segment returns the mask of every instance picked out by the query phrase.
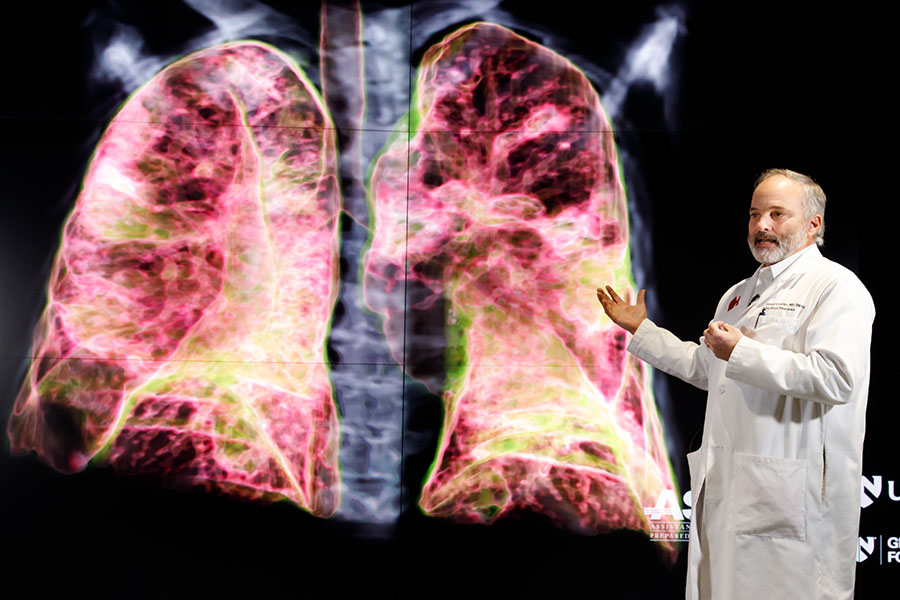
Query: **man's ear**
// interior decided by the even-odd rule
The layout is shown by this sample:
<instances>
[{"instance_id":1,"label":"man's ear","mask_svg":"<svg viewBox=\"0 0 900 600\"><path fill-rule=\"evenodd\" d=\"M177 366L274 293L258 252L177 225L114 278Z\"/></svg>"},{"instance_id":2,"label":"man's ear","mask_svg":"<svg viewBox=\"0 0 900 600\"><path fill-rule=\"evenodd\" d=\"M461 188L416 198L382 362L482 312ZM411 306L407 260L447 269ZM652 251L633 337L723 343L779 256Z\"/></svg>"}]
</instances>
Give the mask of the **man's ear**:
<instances>
[{"instance_id":1,"label":"man's ear","mask_svg":"<svg viewBox=\"0 0 900 600\"><path fill-rule=\"evenodd\" d=\"M822 215L816 213L808 222L808 235L811 235L814 240L817 231L818 232L822 225L823 220Z\"/></svg>"}]
</instances>

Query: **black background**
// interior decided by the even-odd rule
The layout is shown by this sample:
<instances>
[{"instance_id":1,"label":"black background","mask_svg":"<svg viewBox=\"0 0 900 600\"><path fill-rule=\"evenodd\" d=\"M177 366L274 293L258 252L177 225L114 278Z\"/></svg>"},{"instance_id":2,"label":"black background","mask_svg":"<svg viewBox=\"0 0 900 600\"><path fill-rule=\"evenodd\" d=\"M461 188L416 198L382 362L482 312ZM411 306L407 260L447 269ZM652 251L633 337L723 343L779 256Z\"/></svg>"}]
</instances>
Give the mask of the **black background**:
<instances>
[{"instance_id":1,"label":"black background","mask_svg":"<svg viewBox=\"0 0 900 600\"><path fill-rule=\"evenodd\" d=\"M677 100L667 123L662 99L650 87L633 89L616 124L620 144L636 160L644 188L632 198L647 220L655 320L686 339L698 338L723 290L756 268L745 244L746 212L755 176L768 166L786 167L810 174L821 183L829 197L825 254L855 271L873 294L877 308L864 472L900 480L894 459L895 395L889 382L893 356L894 198L895 126L886 84L896 69L881 27L888 18L859 5L749 3L738 9L723 3L686 3L685 31L676 48ZM535 518L522 518L489 527L461 526L423 517L414 506L405 506L396 528L368 528L354 523L318 520L288 505L256 506L190 492L164 489L145 479L117 477L103 468L63 477L30 457L10 456L7 440L0 457L0 536L9 555L0 564L5 588L24 584L38 597L68 590L102 598L239 596L251 594L418 597L531 597L585 593L595 597L682 598L685 556L672 568L660 562L653 546L634 533L576 537ZM61 228L102 127L125 96L114 85L93 83L85 74L94 61L92 4L76 2L55 5L31 2L7 10L2 48L4 84L0 104L0 381L3 427L25 368L32 328L43 306L45 285ZM660 3L622 3L588 9L585 3L505 2L504 9L559 35L567 47L553 49L588 57L612 73L641 27L653 21ZM172 40L184 40L204 22L176 2L131 3L124 13L143 22L153 51L164 52ZM705 393L671 380L667 384L677 421L669 430L686 447L701 428ZM857 598L875 598L897 581L897 565L878 565L873 558L858 566ZM860 535L900 535L900 519L894 503L883 501L863 511ZM404 481L413 488L431 457L428 451L410 458ZM280 5L281 10L304 19L317 17L317 2ZM686 471L681 456L672 456L679 474Z\"/></svg>"}]
</instances>

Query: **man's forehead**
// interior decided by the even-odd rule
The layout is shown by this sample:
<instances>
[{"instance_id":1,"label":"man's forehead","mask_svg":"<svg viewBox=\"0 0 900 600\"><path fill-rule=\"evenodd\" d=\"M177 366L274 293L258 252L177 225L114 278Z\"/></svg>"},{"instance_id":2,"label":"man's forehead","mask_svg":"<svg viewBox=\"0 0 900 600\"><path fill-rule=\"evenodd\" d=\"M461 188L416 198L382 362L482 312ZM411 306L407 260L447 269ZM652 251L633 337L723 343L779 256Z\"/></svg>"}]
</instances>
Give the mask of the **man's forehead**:
<instances>
[{"instance_id":1,"label":"man's forehead","mask_svg":"<svg viewBox=\"0 0 900 600\"><path fill-rule=\"evenodd\" d=\"M790 197L764 196L760 197L754 196L750 204L750 209L771 209L778 208L789 209L796 208L799 204L800 200L796 198Z\"/></svg>"},{"instance_id":2,"label":"man's forehead","mask_svg":"<svg viewBox=\"0 0 900 600\"><path fill-rule=\"evenodd\" d=\"M802 185L780 175L776 175L761 182L754 191L751 200L751 208L772 208L778 206L785 208L791 208L799 205L802 201L804 191Z\"/></svg>"}]
</instances>

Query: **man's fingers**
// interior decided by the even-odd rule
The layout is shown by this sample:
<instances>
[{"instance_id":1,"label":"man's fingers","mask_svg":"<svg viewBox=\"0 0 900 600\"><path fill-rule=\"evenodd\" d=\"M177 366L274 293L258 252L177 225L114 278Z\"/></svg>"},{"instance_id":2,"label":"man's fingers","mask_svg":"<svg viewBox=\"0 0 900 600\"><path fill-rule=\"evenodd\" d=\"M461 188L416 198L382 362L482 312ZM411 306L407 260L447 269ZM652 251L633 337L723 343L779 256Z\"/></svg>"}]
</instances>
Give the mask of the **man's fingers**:
<instances>
[{"instance_id":1,"label":"man's fingers","mask_svg":"<svg viewBox=\"0 0 900 600\"><path fill-rule=\"evenodd\" d=\"M597 288L597 296L601 303L605 305L610 303L610 305L615 303L613 296L609 294L602 288ZM611 290L608 285L606 290Z\"/></svg>"},{"instance_id":2,"label":"man's fingers","mask_svg":"<svg viewBox=\"0 0 900 600\"><path fill-rule=\"evenodd\" d=\"M624 300L623 300L611 286L607 285L605 289L601 287L596 289L598 298L602 302L605 300L612 304L629 304ZM639 306L645 304L645 296L646 290L642 289L638 293L635 305L633 306Z\"/></svg>"},{"instance_id":3,"label":"man's fingers","mask_svg":"<svg viewBox=\"0 0 900 600\"><path fill-rule=\"evenodd\" d=\"M611 286L606 286L606 290L607 290L611 298L617 303L623 302L622 300Z\"/></svg>"},{"instance_id":4,"label":"man's fingers","mask_svg":"<svg viewBox=\"0 0 900 600\"><path fill-rule=\"evenodd\" d=\"M703 333L704 338L706 339L708 343L725 338L725 334L733 331L733 327L721 321L715 321L710 323L707 329Z\"/></svg>"},{"instance_id":5,"label":"man's fingers","mask_svg":"<svg viewBox=\"0 0 900 600\"><path fill-rule=\"evenodd\" d=\"M615 309L616 304L605 294L602 290L598 289L597 292L598 299L604 312L605 312L607 316L611 316L611 314Z\"/></svg>"}]
</instances>

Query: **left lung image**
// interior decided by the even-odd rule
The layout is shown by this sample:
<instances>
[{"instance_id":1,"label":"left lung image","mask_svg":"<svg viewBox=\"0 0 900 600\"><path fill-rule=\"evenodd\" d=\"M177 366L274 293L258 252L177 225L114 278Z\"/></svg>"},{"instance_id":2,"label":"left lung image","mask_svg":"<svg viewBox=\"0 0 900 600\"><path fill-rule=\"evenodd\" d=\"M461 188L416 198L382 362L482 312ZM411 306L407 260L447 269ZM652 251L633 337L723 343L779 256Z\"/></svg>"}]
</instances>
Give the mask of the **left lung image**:
<instances>
[{"instance_id":1,"label":"left lung image","mask_svg":"<svg viewBox=\"0 0 900 600\"><path fill-rule=\"evenodd\" d=\"M332 312L338 292L338 215L341 207L334 130L318 93L294 61L272 47L253 41L209 47L171 64L131 96L112 121L95 150L77 201L63 228L61 245L50 276L46 307L35 333L32 364L14 405L8 428L13 450L33 450L56 469L67 472L82 470L89 462L111 464L118 472L159 474L165 478L246 498L289 499L314 515L329 516L340 506L339 428L325 347Z\"/></svg>"},{"instance_id":2,"label":"left lung image","mask_svg":"<svg viewBox=\"0 0 900 600\"><path fill-rule=\"evenodd\" d=\"M444 415L438 450L418 503L425 514L466 522L491 523L514 514L536 512L569 529L593 533L616 529L651 530L644 508L655 504L660 492L674 488L661 425L645 369L625 352L626 335L602 314L593 289L602 282L633 291L629 259L627 209L612 128L588 79L569 60L501 26L480 21L455 31L426 51L419 67L412 110L373 167L370 183L374 232L365 263L367 304L384 318L384 331L397 361L443 401Z\"/></svg>"}]
</instances>

